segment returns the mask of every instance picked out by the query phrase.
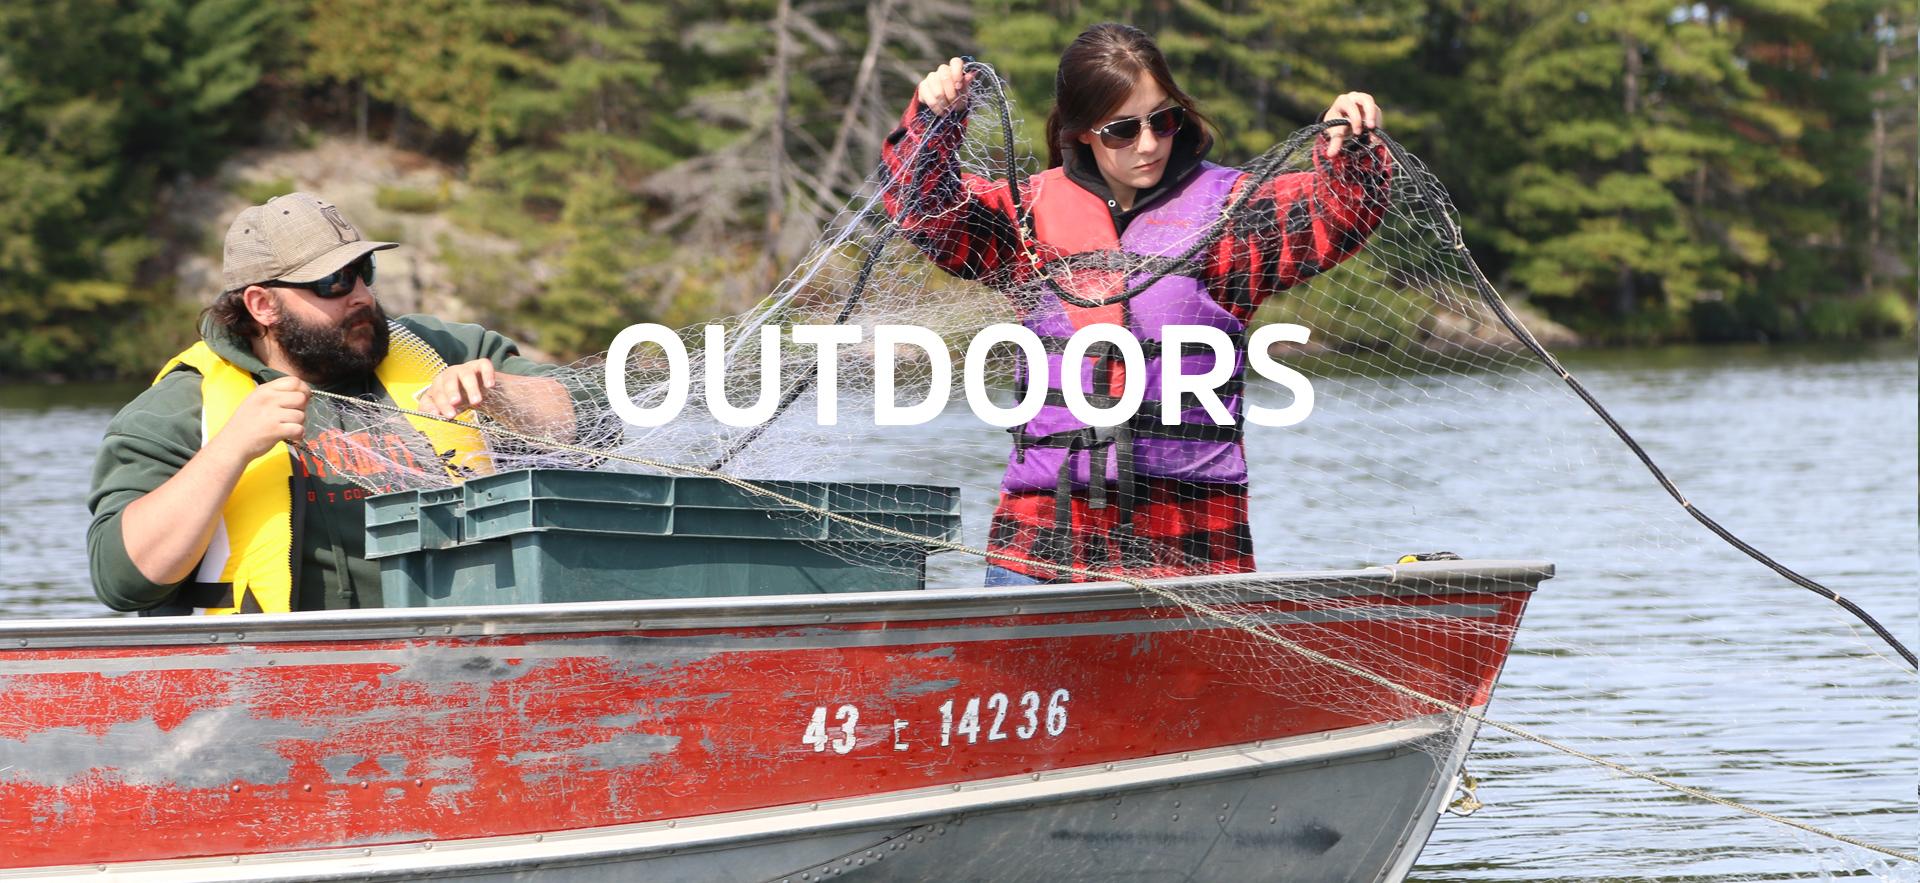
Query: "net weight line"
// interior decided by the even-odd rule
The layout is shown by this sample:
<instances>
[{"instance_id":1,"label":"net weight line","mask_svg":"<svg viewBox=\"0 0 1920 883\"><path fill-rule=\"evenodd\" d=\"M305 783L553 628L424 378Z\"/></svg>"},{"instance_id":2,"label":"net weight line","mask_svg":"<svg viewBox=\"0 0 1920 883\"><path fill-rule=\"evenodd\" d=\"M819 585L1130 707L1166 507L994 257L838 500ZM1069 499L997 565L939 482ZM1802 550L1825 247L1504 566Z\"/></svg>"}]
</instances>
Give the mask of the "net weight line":
<instances>
[{"instance_id":1,"label":"net weight line","mask_svg":"<svg viewBox=\"0 0 1920 883\"><path fill-rule=\"evenodd\" d=\"M1920 863L1920 854L1899 851L1780 815L1599 756L1514 725L1501 722L1466 707L1407 686L1362 667L1332 657L1282 637L1267 624L1224 608L1196 600L1128 575L1049 562L972 547L956 541L932 539L802 501L737 476L694 465L672 463L616 452L605 452L513 430L496 424L479 430L528 444L626 463L665 472L716 479L748 492L818 516L941 551L959 552L991 561L1003 561L1042 567L1058 573L1122 583L1309 660L1444 711L1624 775L1666 788L1678 793L1814 835L1907 862ZM457 419L315 389L313 396L408 416L473 427Z\"/></svg>"},{"instance_id":2,"label":"net weight line","mask_svg":"<svg viewBox=\"0 0 1920 883\"><path fill-rule=\"evenodd\" d=\"M1438 190L1438 180L1416 176L1413 181L1416 191L1444 224L1443 242L1466 266L1478 295L1519 342L1568 385L1644 465L1663 489L1696 521L1737 550L1786 579L1840 606L1891 647L1910 668L1920 673L1920 659L1875 618L1850 599L1784 565L1737 536L1695 506L1640 445L1598 400L1522 325L1473 259L1451 211L1451 202ZM1310 126L1248 163L1251 181L1180 261L1186 261L1216 243L1226 233L1247 197L1282 171L1294 152L1304 144L1313 144L1321 132L1350 122L1336 117ZM1010 105L1000 81L989 66L969 59L968 68L986 71L1008 129L1005 166L1010 189L1018 194L1019 172L1011 147ZM1073 295L1035 265L1042 281L1064 300L1081 307L1100 306L1130 300L1166 276L1158 273L1118 294L1100 301L1089 301ZM1394 158L1396 173L1403 174L1416 167L1404 148L1382 131L1367 133L1381 140ZM1024 234L1024 218L1015 227Z\"/></svg>"},{"instance_id":3,"label":"net weight line","mask_svg":"<svg viewBox=\"0 0 1920 883\"><path fill-rule=\"evenodd\" d=\"M1792 582L1836 604L1865 624L1903 659L1910 668L1920 671L1920 660L1881 623L1852 600L1782 564L1734 534L1690 502L1638 442L1577 379L1525 328L1473 259L1443 194L1432 193L1433 182L1415 179L1420 195L1446 224L1447 245L1456 252L1468 270L1478 294L1508 331L1575 393L1635 455L1661 486L1692 518L1734 548ZM1385 139L1397 161L1406 155L1398 143Z\"/></svg>"}]
</instances>

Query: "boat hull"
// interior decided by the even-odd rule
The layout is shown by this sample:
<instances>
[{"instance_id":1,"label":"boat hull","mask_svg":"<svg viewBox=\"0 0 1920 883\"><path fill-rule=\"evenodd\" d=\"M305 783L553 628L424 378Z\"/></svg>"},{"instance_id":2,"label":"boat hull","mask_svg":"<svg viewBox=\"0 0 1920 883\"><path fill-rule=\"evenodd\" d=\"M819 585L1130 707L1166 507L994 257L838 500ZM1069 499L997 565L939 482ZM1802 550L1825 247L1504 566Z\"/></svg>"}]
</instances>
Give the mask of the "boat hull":
<instances>
[{"instance_id":1,"label":"boat hull","mask_svg":"<svg viewBox=\"0 0 1920 883\"><path fill-rule=\"evenodd\" d=\"M556 879L819 879L821 874L960 879L1395 879L1418 853L1472 733L1433 707L1122 585L1013 590L397 611L164 622L0 623L0 695L16 713L0 726L0 824L37 833L0 844L0 867L186 879L552 875ZM1484 707L1528 593L1551 569L1535 563L1469 562L1169 583L1173 590L1257 619L1276 640L1329 655L1460 706Z\"/></svg>"}]
</instances>

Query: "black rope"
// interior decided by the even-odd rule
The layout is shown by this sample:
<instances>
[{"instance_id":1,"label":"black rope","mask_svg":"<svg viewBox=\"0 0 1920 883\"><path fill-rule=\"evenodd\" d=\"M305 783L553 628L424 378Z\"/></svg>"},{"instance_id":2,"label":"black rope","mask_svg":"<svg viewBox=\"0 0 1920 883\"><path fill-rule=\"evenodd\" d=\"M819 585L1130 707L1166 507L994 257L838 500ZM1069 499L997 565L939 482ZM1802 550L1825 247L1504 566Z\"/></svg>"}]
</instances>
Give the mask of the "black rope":
<instances>
[{"instance_id":1,"label":"black rope","mask_svg":"<svg viewBox=\"0 0 1920 883\"><path fill-rule=\"evenodd\" d=\"M962 56L965 70L983 74L995 93L1002 126L1003 158L1007 172L1007 181L1016 225L1024 224L1027 220L1022 202L1021 171L1015 158L1016 152L1013 121L1011 115L1011 103L1006 96L1004 85L991 66L976 61L970 56Z\"/></svg>"},{"instance_id":2,"label":"black rope","mask_svg":"<svg viewBox=\"0 0 1920 883\"><path fill-rule=\"evenodd\" d=\"M819 367L817 359L805 375L797 381L784 393L773 414L754 428L707 467L710 471L718 471L752 444L786 412L790 406L808 390L818 378ZM890 221L884 228L877 243L869 250L863 261L851 290L833 324L837 326L845 323L861 299L879 259L900 227Z\"/></svg>"},{"instance_id":3,"label":"black rope","mask_svg":"<svg viewBox=\"0 0 1920 883\"><path fill-rule=\"evenodd\" d=\"M773 414L732 445L706 468L718 471L761 437L818 379L818 361L784 393ZM996 91L1003 127L1005 157L1009 168L1009 178L1016 218L1022 213L1010 105L1001 82L991 67L964 56L966 69L984 72ZM843 325L861 300L879 259L900 229L898 223L889 219L878 242L867 253L838 315L833 324ZM935 124L936 129L942 123L956 123L964 114L964 107L956 107L941 115ZM871 204L851 221L849 225L858 225L873 209Z\"/></svg>"},{"instance_id":4,"label":"black rope","mask_svg":"<svg viewBox=\"0 0 1920 883\"><path fill-rule=\"evenodd\" d=\"M1441 220L1448 243L1468 270L1480 297L1515 338L1564 381L1612 431L1627 446L1663 488L1694 519L1730 545L1790 581L1841 606L1887 643L1910 667L1920 670L1920 660L1876 619L1851 600L1788 567L1749 544L1692 504L1645 450L1605 408L1528 330L1523 326L1471 256L1458 225L1453 220L1445 194L1433 192L1438 182L1427 176L1413 178L1420 196ZM1382 134L1402 174L1416 167L1400 145Z\"/></svg>"},{"instance_id":5,"label":"black rope","mask_svg":"<svg viewBox=\"0 0 1920 883\"><path fill-rule=\"evenodd\" d=\"M1470 274L1479 297L1518 341L1546 366L1557 374L1635 455L1659 484L1690 516L1728 544L1792 582L1842 607L1887 643L1912 668L1920 672L1920 659L1870 614L1849 599L1782 564L1737 536L1692 504L1638 442L1610 413L1519 321L1471 256L1463 235L1448 209L1451 204L1431 175L1415 175L1412 179L1419 197L1427 202L1443 226L1441 231ZM1308 127L1247 164L1248 183L1192 247L1172 263L1179 266L1214 247L1226 233L1245 200L1283 171L1301 146L1315 143L1320 132L1348 121L1333 118ZM984 73L995 92L1003 129L1004 162L1017 225L1026 223L1020 192L1020 172L1015 155L1010 105L1002 83L991 67L967 58L966 68ZM1157 274L1106 299L1085 299L1070 293L1042 271L1039 278L1063 301L1086 309L1128 301L1159 281L1165 274ZM863 293L879 256L900 228L890 222L878 245L868 253L835 325L845 321ZM1398 143L1377 129L1368 135L1382 139L1394 159L1398 174L1411 174L1420 167ZM773 422L772 418L757 427L708 468L717 470L760 436ZM775 420L817 379L817 364L808 375L784 396L774 415ZM965 108L955 108L947 116L958 118Z\"/></svg>"}]
</instances>

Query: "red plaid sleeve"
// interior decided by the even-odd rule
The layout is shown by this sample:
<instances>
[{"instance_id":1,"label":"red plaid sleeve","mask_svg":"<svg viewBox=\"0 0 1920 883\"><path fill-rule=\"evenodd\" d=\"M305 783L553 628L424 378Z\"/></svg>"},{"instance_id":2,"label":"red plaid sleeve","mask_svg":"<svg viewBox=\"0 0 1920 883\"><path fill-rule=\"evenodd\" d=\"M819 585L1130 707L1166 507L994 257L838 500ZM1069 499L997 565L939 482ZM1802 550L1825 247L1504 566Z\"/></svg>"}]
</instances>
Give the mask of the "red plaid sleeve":
<instances>
[{"instance_id":1,"label":"red plaid sleeve","mask_svg":"<svg viewBox=\"0 0 1920 883\"><path fill-rule=\"evenodd\" d=\"M1383 142L1365 146L1350 138L1339 155L1331 159L1324 156L1324 135L1311 151L1315 170L1279 175L1248 197L1239 213L1242 218L1214 248L1208 268L1209 278L1222 283L1210 286L1225 307L1245 322L1268 296L1321 274L1357 252L1385 215L1392 172L1391 161ZM1250 179L1243 177L1233 193L1236 198Z\"/></svg>"},{"instance_id":2,"label":"red plaid sleeve","mask_svg":"<svg viewBox=\"0 0 1920 883\"><path fill-rule=\"evenodd\" d=\"M885 141L881 155L892 183L883 193L885 210L902 228L905 235L944 271L965 279L985 280L1011 266L1019 245L1009 184L962 172L954 157L965 135L965 116L934 117L916 97L909 105L898 128Z\"/></svg>"}]
</instances>

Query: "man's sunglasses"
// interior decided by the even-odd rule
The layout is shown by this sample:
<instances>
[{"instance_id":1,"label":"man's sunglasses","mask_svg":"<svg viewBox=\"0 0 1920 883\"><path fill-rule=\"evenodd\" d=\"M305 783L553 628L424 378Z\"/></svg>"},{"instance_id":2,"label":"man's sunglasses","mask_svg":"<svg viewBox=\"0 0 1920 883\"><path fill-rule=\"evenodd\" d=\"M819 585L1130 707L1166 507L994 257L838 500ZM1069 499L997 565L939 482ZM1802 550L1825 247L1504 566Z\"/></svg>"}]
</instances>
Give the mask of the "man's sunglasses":
<instances>
[{"instance_id":1,"label":"man's sunglasses","mask_svg":"<svg viewBox=\"0 0 1920 883\"><path fill-rule=\"evenodd\" d=\"M374 285L375 268L372 254L368 254L322 278L308 282L272 281L269 285L302 288L312 291L316 296L326 299L343 297L354 292L357 280L363 280L370 286Z\"/></svg>"},{"instance_id":2,"label":"man's sunglasses","mask_svg":"<svg viewBox=\"0 0 1920 883\"><path fill-rule=\"evenodd\" d=\"M1110 149L1120 149L1132 146L1136 143L1144 124L1158 138L1168 138L1180 131L1185 122L1186 110L1183 106L1175 105L1154 112L1143 117L1135 117L1118 120L1094 130L1094 134L1098 135L1103 145Z\"/></svg>"}]
</instances>

